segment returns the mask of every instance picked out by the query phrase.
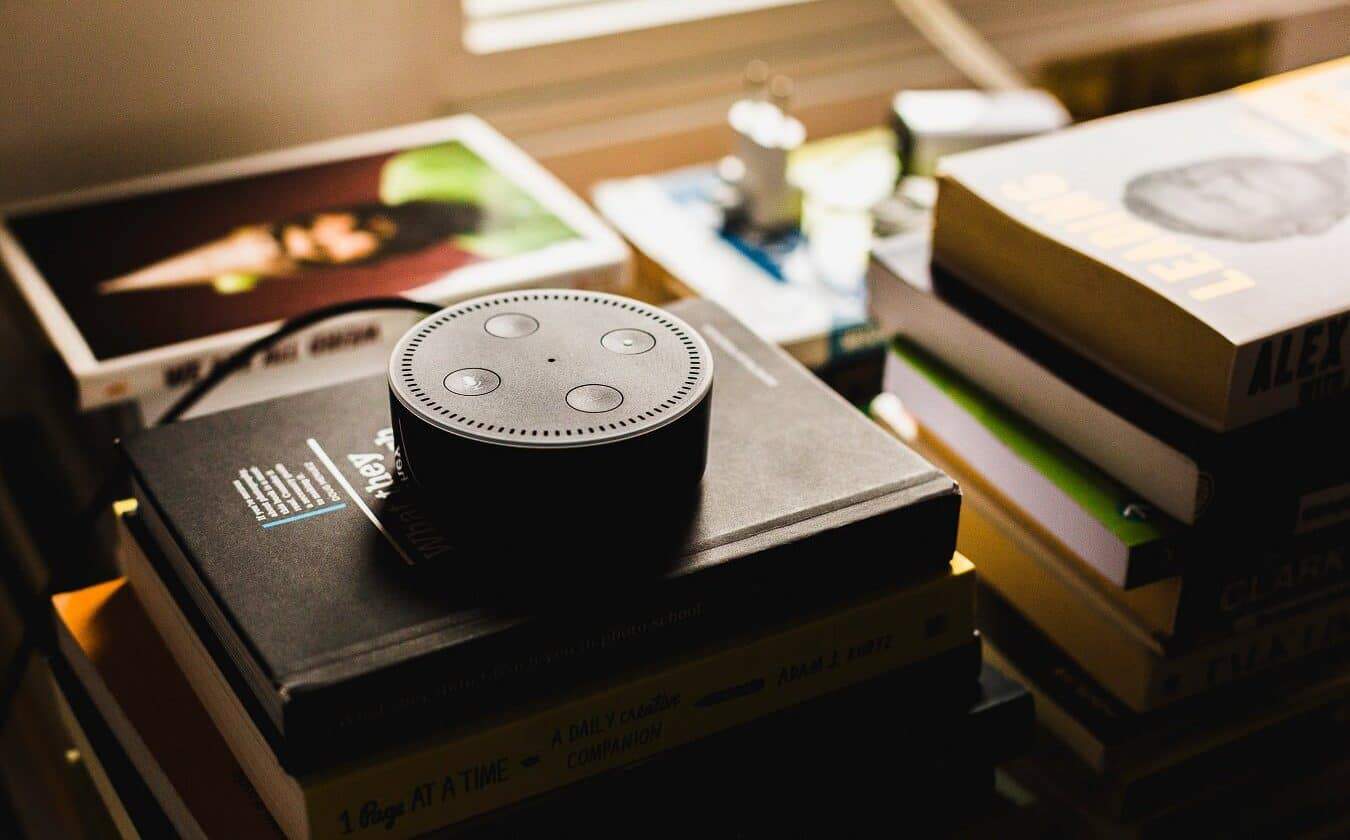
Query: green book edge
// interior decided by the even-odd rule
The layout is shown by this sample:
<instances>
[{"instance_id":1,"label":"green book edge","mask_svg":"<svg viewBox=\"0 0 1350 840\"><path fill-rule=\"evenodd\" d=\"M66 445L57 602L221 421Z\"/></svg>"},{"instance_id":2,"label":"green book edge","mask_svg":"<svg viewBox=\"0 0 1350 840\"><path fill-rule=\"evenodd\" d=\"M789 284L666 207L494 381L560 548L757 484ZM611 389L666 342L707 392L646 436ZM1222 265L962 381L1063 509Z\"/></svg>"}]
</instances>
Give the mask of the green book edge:
<instances>
[{"instance_id":1,"label":"green book edge","mask_svg":"<svg viewBox=\"0 0 1350 840\"><path fill-rule=\"evenodd\" d=\"M992 398L939 361L910 342L897 338L892 343L892 351L911 367L922 375L1020 458L1077 503L1084 511L1132 549L1168 539L1169 533L1154 519L1144 520L1127 517L1124 512L1128 506L1136 506L1155 518L1162 515L1126 488L1028 421Z\"/></svg>"}]
</instances>

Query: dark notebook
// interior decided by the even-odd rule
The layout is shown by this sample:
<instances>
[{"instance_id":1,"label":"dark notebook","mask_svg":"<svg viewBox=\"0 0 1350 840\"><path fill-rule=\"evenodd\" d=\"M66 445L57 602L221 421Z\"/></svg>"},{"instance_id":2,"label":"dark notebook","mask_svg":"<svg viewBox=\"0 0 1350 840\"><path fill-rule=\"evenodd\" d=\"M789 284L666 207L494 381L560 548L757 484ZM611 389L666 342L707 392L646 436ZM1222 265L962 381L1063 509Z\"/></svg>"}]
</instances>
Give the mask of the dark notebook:
<instances>
[{"instance_id":1,"label":"dark notebook","mask_svg":"<svg viewBox=\"0 0 1350 840\"><path fill-rule=\"evenodd\" d=\"M456 551L456 511L427 504L395 478L385 381L373 378L146 431L125 442L146 529L162 549L188 615L196 614L256 699L260 727L292 773L395 744L549 687L820 607L837 598L944 570L954 550L959 494L953 481L877 428L786 354L757 338L717 305L691 300L671 307L708 340L716 366L709 463L694 521L677 549L633 544L630 564L593 566L587 531L561 534L551 555L525 558ZM659 481L634 463L633 483L614 492L642 493L643 482ZM529 510L520 510L520 528L531 528ZM464 491L473 493L473 476L464 475ZM650 511L655 532L664 512Z\"/></svg>"}]
</instances>

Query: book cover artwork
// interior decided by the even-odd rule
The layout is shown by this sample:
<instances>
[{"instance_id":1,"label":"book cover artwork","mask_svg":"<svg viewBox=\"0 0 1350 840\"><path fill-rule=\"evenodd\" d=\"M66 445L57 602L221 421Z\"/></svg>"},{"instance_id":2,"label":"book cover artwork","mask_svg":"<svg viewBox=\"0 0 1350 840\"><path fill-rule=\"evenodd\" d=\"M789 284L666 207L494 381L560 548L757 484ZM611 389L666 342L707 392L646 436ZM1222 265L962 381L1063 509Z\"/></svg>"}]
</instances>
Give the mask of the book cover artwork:
<instances>
[{"instance_id":1,"label":"book cover artwork","mask_svg":"<svg viewBox=\"0 0 1350 840\"><path fill-rule=\"evenodd\" d=\"M1041 236L1039 259L1073 264L1073 276L1022 277L979 250L978 237L959 245L960 232L937 223L937 256L954 270L1000 286L1005 303L1129 378L1145 383L1171 405L1219 431L1336 396L1345 389L1345 357L1350 351L1350 291L1342 259L1350 240L1350 61L1344 60L1280 76L1221 94L1113 117L1018 143L946 158L942 166L952 197L962 188L1012 223L1003 235L1030 247ZM1123 308L1149 325L1129 329L1112 315Z\"/></svg>"},{"instance_id":2,"label":"book cover artwork","mask_svg":"<svg viewBox=\"0 0 1350 840\"><path fill-rule=\"evenodd\" d=\"M566 223L463 142L454 140L414 149L346 160L10 219L9 226L99 362L292 316L320 306L365 296L398 294L427 285L466 265L535 251L579 237Z\"/></svg>"},{"instance_id":3,"label":"book cover artwork","mask_svg":"<svg viewBox=\"0 0 1350 840\"><path fill-rule=\"evenodd\" d=\"M1334 146L1301 119L1267 108L1259 88L1104 121L1019 145L1020 175L1007 172L1003 158L966 159L956 171L976 182L993 177L985 194L1010 215L1137 279L1239 343L1338 312L1345 304L1345 289L1325 272L1350 238L1350 154L1350 135ZM1115 166L1103 167L1096 155L1084 156L1091 147L1130 150ZM1350 107L1349 89L1340 106ZM1342 74L1350 87L1350 67Z\"/></svg>"}]
</instances>

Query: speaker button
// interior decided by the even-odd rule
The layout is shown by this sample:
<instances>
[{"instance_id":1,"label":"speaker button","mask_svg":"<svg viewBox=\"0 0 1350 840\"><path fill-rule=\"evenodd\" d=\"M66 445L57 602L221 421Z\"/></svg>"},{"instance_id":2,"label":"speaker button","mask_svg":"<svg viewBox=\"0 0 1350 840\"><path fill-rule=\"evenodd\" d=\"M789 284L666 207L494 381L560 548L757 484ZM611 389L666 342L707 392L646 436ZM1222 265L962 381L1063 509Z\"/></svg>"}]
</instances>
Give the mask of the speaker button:
<instances>
[{"instance_id":1,"label":"speaker button","mask_svg":"<svg viewBox=\"0 0 1350 840\"><path fill-rule=\"evenodd\" d=\"M576 410L587 413L604 413L619 407L623 401L623 396L621 392L610 386L595 384L589 384L574 388L567 393L566 400L569 406Z\"/></svg>"},{"instance_id":2,"label":"speaker button","mask_svg":"<svg viewBox=\"0 0 1350 840\"><path fill-rule=\"evenodd\" d=\"M465 396L478 396L487 394L495 390L501 384L501 379L497 374L490 370L478 368L465 368L453 372L445 378L444 384L447 389L454 393Z\"/></svg>"},{"instance_id":3,"label":"speaker button","mask_svg":"<svg viewBox=\"0 0 1350 840\"><path fill-rule=\"evenodd\" d=\"M527 336L537 331L540 323L534 318L528 315L517 313L507 313L492 317L484 323L484 328L489 334L503 338L518 338Z\"/></svg>"},{"instance_id":4,"label":"speaker button","mask_svg":"<svg viewBox=\"0 0 1350 840\"><path fill-rule=\"evenodd\" d=\"M618 329L606 333L601 340L602 346L613 352L628 355L634 355L648 352L655 346L656 340L650 333L636 329Z\"/></svg>"}]
</instances>

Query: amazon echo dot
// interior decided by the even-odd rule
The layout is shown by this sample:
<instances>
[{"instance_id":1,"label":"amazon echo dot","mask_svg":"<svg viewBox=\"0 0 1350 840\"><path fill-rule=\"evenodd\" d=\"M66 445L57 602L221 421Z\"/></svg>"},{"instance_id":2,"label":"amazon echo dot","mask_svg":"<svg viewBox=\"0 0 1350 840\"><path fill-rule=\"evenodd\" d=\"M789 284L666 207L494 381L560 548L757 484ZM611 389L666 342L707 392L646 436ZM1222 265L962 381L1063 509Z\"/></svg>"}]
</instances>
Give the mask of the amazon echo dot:
<instances>
[{"instance_id":1,"label":"amazon echo dot","mask_svg":"<svg viewBox=\"0 0 1350 840\"><path fill-rule=\"evenodd\" d=\"M448 514L513 543L541 524L596 527L596 536L665 514L695 495L707 461L713 363L706 342L691 326L665 311L622 296L574 290L533 290L489 295L454 305L424 319L399 340L391 357L388 374L393 427L402 472L421 491L442 500Z\"/></svg>"}]
</instances>

